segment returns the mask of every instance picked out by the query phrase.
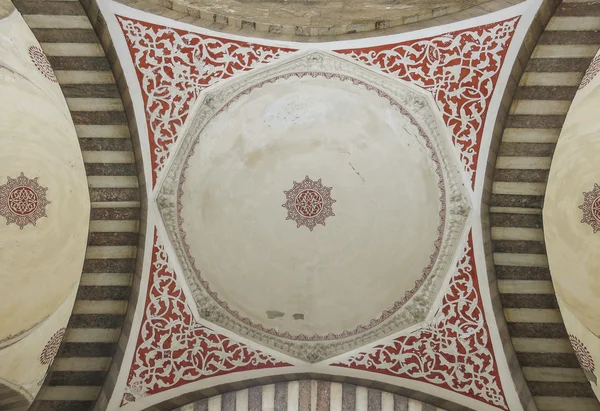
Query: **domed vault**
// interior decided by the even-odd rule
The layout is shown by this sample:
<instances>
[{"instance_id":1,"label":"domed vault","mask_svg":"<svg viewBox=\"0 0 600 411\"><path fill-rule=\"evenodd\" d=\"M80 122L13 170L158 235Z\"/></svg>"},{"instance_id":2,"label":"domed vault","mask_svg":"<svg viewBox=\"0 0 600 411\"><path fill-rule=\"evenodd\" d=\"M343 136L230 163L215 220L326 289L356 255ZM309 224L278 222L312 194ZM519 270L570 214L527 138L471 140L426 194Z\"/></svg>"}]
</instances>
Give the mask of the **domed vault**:
<instances>
[{"instance_id":1,"label":"domed vault","mask_svg":"<svg viewBox=\"0 0 600 411\"><path fill-rule=\"evenodd\" d=\"M470 207L460 176L458 158L450 143L438 109L425 91L326 52L309 52L235 78L205 93L194 109L169 170L160 185L157 200L162 217L202 317L232 331L303 360L315 362L355 348L423 321L435 299L451 263Z\"/></svg>"}]
</instances>

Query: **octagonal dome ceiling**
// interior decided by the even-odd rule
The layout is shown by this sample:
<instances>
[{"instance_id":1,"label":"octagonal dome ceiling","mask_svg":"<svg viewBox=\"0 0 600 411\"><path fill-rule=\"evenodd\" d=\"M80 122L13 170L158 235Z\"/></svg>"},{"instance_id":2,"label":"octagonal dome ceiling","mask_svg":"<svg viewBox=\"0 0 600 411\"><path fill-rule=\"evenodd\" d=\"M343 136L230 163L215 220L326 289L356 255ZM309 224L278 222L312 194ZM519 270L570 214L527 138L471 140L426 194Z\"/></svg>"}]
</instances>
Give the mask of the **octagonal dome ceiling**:
<instances>
[{"instance_id":1,"label":"octagonal dome ceiling","mask_svg":"<svg viewBox=\"0 0 600 411\"><path fill-rule=\"evenodd\" d=\"M448 140L437 108L423 91L332 54L313 52L287 59L227 82L205 94L190 116L180 145L159 190L158 204L164 222L202 316L227 329L311 363L336 355L423 321L435 299L450 264L469 209L468 199L460 178L458 158Z\"/></svg>"}]
</instances>

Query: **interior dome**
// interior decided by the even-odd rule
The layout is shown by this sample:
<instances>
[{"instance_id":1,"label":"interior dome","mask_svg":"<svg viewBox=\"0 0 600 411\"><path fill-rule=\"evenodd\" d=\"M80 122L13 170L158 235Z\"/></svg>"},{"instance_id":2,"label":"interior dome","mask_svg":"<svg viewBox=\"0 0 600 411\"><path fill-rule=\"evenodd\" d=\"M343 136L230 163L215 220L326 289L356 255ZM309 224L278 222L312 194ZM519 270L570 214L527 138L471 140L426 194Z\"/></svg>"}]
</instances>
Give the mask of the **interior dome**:
<instances>
[{"instance_id":1,"label":"interior dome","mask_svg":"<svg viewBox=\"0 0 600 411\"><path fill-rule=\"evenodd\" d=\"M468 207L459 180L455 153L450 149L435 107L422 92L339 57L315 52L256 71L205 96L188 122L185 138L160 189L159 204L168 230L177 248L203 317L256 339L312 361L424 320L453 256L454 239L459 235ZM378 295L365 300L364 295Z\"/></svg>"},{"instance_id":2,"label":"interior dome","mask_svg":"<svg viewBox=\"0 0 600 411\"><path fill-rule=\"evenodd\" d=\"M347 335L365 329L398 309L416 290L431 270L438 253L445 220L444 184L435 153L422 129L411 116L377 93L347 79L304 76L279 79L252 89L227 107L202 130L182 176L180 226L197 273L222 306L242 321L255 324L273 334L305 339L324 339L328 334ZM377 299L362 299L364 294L377 295ZM291 195L291 205L287 204L285 190ZM314 197L314 209L309 201L306 196Z\"/></svg>"}]
</instances>

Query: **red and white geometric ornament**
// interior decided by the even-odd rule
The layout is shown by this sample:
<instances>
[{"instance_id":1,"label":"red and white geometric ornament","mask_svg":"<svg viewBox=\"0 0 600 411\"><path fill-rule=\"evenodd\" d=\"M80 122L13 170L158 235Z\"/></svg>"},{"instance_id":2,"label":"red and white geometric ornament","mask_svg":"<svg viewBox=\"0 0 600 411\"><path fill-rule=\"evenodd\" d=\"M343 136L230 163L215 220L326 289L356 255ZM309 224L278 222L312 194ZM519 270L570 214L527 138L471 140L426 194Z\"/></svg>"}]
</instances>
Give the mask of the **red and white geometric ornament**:
<instances>
[{"instance_id":1,"label":"red and white geometric ornament","mask_svg":"<svg viewBox=\"0 0 600 411\"><path fill-rule=\"evenodd\" d=\"M326 187L321 183L321 179L314 181L305 175L305 179L299 183L293 181L293 188L284 192L287 200L282 206L288 210L288 214L286 220L292 220L296 222L298 228L302 226L307 226L311 232L317 224L325 225L325 221L328 217L335 216L332 210L332 204L336 202L331 196L332 187Z\"/></svg>"},{"instance_id":2,"label":"red and white geometric ornament","mask_svg":"<svg viewBox=\"0 0 600 411\"><path fill-rule=\"evenodd\" d=\"M19 177L15 178L7 177L8 182L0 187L0 215L6 218L6 224L16 223L21 229L28 224L36 225L36 222L42 217L47 217L46 212L46 206L51 203L46 198L47 188L40 186L37 181L38 177L31 179L21 173Z\"/></svg>"},{"instance_id":3,"label":"red and white geometric ornament","mask_svg":"<svg viewBox=\"0 0 600 411\"><path fill-rule=\"evenodd\" d=\"M583 212L583 216L581 222L590 225L592 228L594 233L600 231L600 187L598 184L594 184L594 189L588 192L583 192L584 197L584 201L579 207Z\"/></svg>"}]
</instances>

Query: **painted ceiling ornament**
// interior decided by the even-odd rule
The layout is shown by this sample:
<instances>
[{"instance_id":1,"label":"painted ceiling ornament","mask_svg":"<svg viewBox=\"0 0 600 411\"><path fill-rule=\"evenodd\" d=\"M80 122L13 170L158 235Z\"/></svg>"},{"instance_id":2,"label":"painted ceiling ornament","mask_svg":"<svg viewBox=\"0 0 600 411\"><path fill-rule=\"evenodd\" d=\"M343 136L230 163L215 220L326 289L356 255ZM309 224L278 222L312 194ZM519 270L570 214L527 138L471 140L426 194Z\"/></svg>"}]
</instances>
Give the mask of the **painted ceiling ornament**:
<instances>
[{"instance_id":1,"label":"painted ceiling ornament","mask_svg":"<svg viewBox=\"0 0 600 411\"><path fill-rule=\"evenodd\" d=\"M595 370L595 365L592 356L587 348L578 338L571 334L569 334L569 339L572 346L575 352L577 358L588 380L589 380L595 384L597 383L597 379L594 372Z\"/></svg>"},{"instance_id":2,"label":"painted ceiling ornament","mask_svg":"<svg viewBox=\"0 0 600 411\"><path fill-rule=\"evenodd\" d=\"M600 187L598 184L594 184L594 189L588 192L583 192L584 198L583 204L578 207L583 211L583 216L581 222L590 225L592 228L594 233L600 231Z\"/></svg>"},{"instance_id":3,"label":"painted ceiling ornament","mask_svg":"<svg viewBox=\"0 0 600 411\"><path fill-rule=\"evenodd\" d=\"M58 352L61 343L65 333L66 329L63 327L56 331L54 335L50 339L45 346L40 355L40 363L44 365L50 364L53 360Z\"/></svg>"},{"instance_id":4,"label":"painted ceiling ornament","mask_svg":"<svg viewBox=\"0 0 600 411\"><path fill-rule=\"evenodd\" d=\"M159 238L155 228L147 298L144 309L142 321L122 401L121 406L134 402L138 399L152 395L193 382L212 377L236 372L290 366L290 363L282 362L268 354L254 349L216 332L196 321L186 301L185 295L176 278L176 274L170 264L166 250Z\"/></svg>"},{"instance_id":5,"label":"painted ceiling ornament","mask_svg":"<svg viewBox=\"0 0 600 411\"><path fill-rule=\"evenodd\" d=\"M476 27L446 33L432 37L385 45L339 50L338 51L366 64L378 67L381 70L420 87L430 92L442 113L445 122L451 133L452 141L459 152L462 164L474 187L477 164L484 128L489 107L503 63L521 17L514 17L501 21Z\"/></svg>"},{"instance_id":6,"label":"painted ceiling ornament","mask_svg":"<svg viewBox=\"0 0 600 411\"><path fill-rule=\"evenodd\" d=\"M502 410L509 411L502 386L489 330L485 320L485 314L479 288L473 248L472 232L470 232L462 254L441 305L432 319L421 328L387 343L376 346L356 354L345 360L331 365L415 380L427 383L462 394Z\"/></svg>"},{"instance_id":7,"label":"painted ceiling ornament","mask_svg":"<svg viewBox=\"0 0 600 411\"><path fill-rule=\"evenodd\" d=\"M140 21L121 16L116 16L124 34L138 77L145 106L146 118L151 149L152 180L154 184L169 155L169 147L177 141L181 129L193 104L202 90L240 72L251 70L255 67L272 61L295 50L287 48L274 47L208 36Z\"/></svg>"},{"instance_id":8,"label":"painted ceiling ornament","mask_svg":"<svg viewBox=\"0 0 600 411\"><path fill-rule=\"evenodd\" d=\"M34 46L30 46L28 51L31 60L38 70L49 80L53 82L57 83L58 81L48 59L43 51L40 47Z\"/></svg>"},{"instance_id":9,"label":"painted ceiling ornament","mask_svg":"<svg viewBox=\"0 0 600 411\"><path fill-rule=\"evenodd\" d=\"M380 74L372 69L332 52L315 51L302 53L231 80L214 90L205 90L187 129L159 187L156 202L163 221L187 280L203 318L228 330L273 349L311 363L317 362L365 345L366 339L373 341L421 322L425 319L448 271L452 266L456 249L471 206L460 175L460 162L446 136L444 125L431 97L424 91ZM336 91L336 87L353 88L387 107L391 105L395 111L395 119L409 125L412 138L422 143L424 160L428 162L430 175L435 179L423 183L432 197L440 200L427 214L435 219L422 252L425 266L410 273L411 279L386 302L386 306L367 317L338 329L322 329L306 331L274 325L262 316L250 315L226 299L212 280L208 269L202 269L203 257L194 254L198 247L190 245L206 239L202 230L198 231L188 222L186 210L192 210L189 194L195 191L198 185L186 183L189 170L201 170L197 155L205 151L196 148L200 142L211 138L205 127L208 122L215 122L222 116L227 115L228 109L244 102L249 93L259 93L267 87L279 87L300 82L313 84L329 82L328 88ZM322 181L309 178L296 183L285 193L288 213L297 225L306 225L309 229L317 224L315 217L332 215L331 187L324 187Z\"/></svg>"},{"instance_id":10,"label":"painted ceiling ornament","mask_svg":"<svg viewBox=\"0 0 600 411\"><path fill-rule=\"evenodd\" d=\"M579 89L581 89L588 85L595 77L600 71L600 55L598 53L592 61L585 73L580 84Z\"/></svg>"},{"instance_id":11,"label":"painted ceiling ornament","mask_svg":"<svg viewBox=\"0 0 600 411\"><path fill-rule=\"evenodd\" d=\"M331 198L331 193L332 187L327 187L323 186L321 179L314 181L307 175L304 180L299 183L293 181L293 188L284 192L287 200L282 206L288 210L288 214L286 220L292 220L296 222L298 228L302 226L307 226L311 232L317 224L325 225L325 221L328 217L335 216L332 210L332 205L337 201Z\"/></svg>"},{"instance_id":12,"label":"painted ceiling ornament","mask_svg":"<svg viewBox=\"0 0 600 411\"><path fill-rule=\"evenodd\" d=\"M484 125L497 80L520 17L514 18L427 38L412 40L400 43L353 49L336 50L366 64L376 66L381 70L429 91L435 99L452 134L452 141L459 152L464 169L469 174L474 188L475 174ZM276 60L297 50L219 38L154 24L122 16L116 16L124 34L136 72L145 106L154 184L169 155L169 148L175 142L193 104L204 89L240 72L251 70L263 64Z\"/></svg>"},{"instance_id":13,"label":"painted ceiling ornament","mask_svg":"<svg viewBox=\"0 0 600 411\"><path fill-rule=\"evenodd\" d=\"M35 226L37 221L42 217L47 217L46 210L46 206L51 203L46 198L47 188L40 186L37 181L38 177L31 179L21 173L19 177L15 178L7 177L8 182L0 187L0 214L6 218L6 224L16 223L22 230L25 225L31 224Z\"/></svg>"}]
</instances>

